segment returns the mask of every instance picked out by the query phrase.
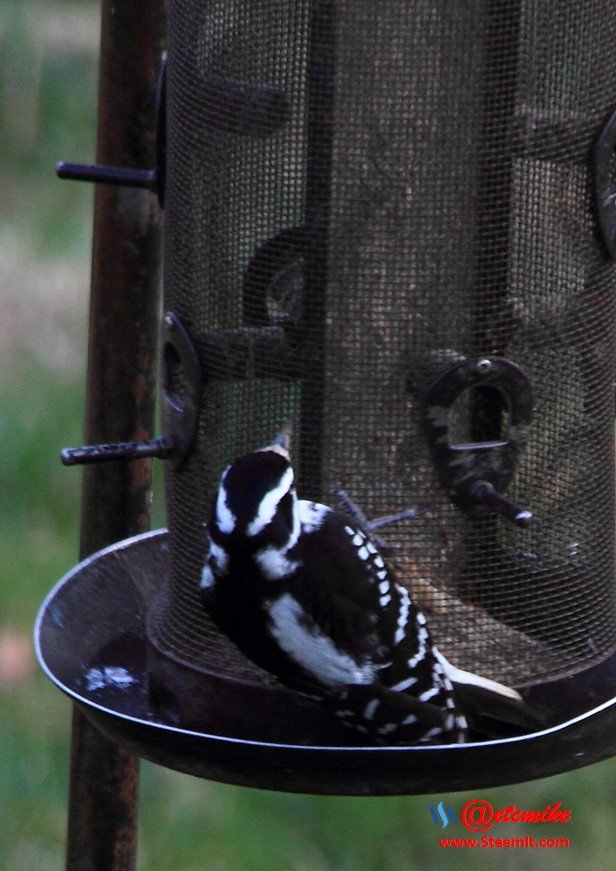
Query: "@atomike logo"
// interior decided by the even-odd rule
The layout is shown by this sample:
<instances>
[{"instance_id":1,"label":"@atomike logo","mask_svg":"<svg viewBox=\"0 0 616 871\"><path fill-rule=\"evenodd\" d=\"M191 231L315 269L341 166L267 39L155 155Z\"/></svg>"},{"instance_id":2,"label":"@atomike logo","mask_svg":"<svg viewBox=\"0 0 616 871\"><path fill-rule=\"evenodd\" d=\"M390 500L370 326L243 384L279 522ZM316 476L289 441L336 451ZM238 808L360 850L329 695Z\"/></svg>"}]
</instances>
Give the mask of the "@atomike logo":
<instances>
[{"instance_id":1,"label":"@atomike logo","mask_svg":"<svg viewBox=\"0 0 616 871\"><path fill-rule=\"evenodd\" d=\"M466 829L473 831L485 831L500 823L530 823L534 824L553 823L568 823L571 819L572 811L562 807L562 802L558 801L552 805L547 805L540 810L524 810L513 804L503 808L494 808L491 803L483 799L472 799L463 806L459 815L460 821ZM430 814L435 825L444 829L449 825L456 823L456 815L451 805L446 808L441 800L436 807L432 803L429 807Z\"/></svg>"},{"instance_id":2,"label":"@atomike logo","mask_svg":"<svg viewBox=\"0 0 616 871\"><path fill-rule=\"evenodd\" d=\"M443 801L440 801L436 808L431 804L429 808L434 824L442 828L446 828L450 824L454 824L456 821L455 813L452 807L449 806L445 809L443 805Z\"/></svg>"}]
</instances>

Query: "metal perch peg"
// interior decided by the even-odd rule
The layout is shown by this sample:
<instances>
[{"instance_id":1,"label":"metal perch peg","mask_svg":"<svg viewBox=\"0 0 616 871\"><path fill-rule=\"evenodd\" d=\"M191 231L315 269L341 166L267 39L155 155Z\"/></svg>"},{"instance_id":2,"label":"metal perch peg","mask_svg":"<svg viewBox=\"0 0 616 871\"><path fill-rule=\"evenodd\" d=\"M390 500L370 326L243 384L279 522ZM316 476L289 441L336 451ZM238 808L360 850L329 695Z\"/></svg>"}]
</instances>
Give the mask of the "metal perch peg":
<instances>
[{"instance_id":1,"label":"metal perch peg","mask_svg":"<svg viewBox=\"0 0 616 871\"><path fill-rule=\"evenodd\" d=\"M501 513L505 518L520 526L527 526L533 519L533 515L531 511L521 508L496 490L492 484L486 481L481 480L476 482L468 489L468 495L477 503L491 506Z\"/></svg>"},{"instance_id":2,"label":"metal perch peg","mask_svg":"<svg viewBox=\"0 0 616 871\"><path fill-rule=\"evenodd\" d=\"M97 183L118 185L122 186L148 189L157 192L157 174L155 170L143 170L65 162L61 161L56 166L56 173L60 179L76 180Z\"/></svg>"},{"instance_id":3,"label":"metal perch peg","mask_svg":"<svg viewBox=\"0 0 616 871\"><path fill-rule=\"evenodd\" d=\"M168 459L177 455L178 451L178 446L174 439L164 436L144 441L134 441L93 445L62 449L61 454L62 464L66 466L81 465L107 462L119 460L132 460L148 458Z\"/></svg>"}]
</instances>

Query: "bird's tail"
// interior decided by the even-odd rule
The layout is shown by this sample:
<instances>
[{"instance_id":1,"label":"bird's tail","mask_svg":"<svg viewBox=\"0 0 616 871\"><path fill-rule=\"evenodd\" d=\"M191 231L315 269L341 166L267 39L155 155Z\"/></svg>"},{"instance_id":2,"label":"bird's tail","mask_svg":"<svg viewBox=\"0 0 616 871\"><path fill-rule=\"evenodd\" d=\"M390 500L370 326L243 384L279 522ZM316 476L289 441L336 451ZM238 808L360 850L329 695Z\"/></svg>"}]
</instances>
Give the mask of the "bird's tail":
<instances>
[{"instance_id":1,"label":"bird's tail","mask_svg":"<svg viewBox=\"0 0 616 871\"><path fill-rule=\"evenodd\" d=\"M393 690L380 683L350 685L338 692L330 692L323 700L331 712L345 724L362 732L379 744L452 743L462 739L462 733L452 712L429 702L423 702L411 695Z\"/></svg>"},{"instance_id":2,"label":"bird's tail","mask_svg":"<svg viewBox=\"0 0 616 871\"><path fill-rule=\"evenodd\" d=\"M500 683L476 674L464 671L454 666L440 653L435 652L446 674L453 686L457 703L466 716L470 740L482 740L509 737L539 730L544 726L536 713L525 703L517 691Z\"/></svg>"}]
</instances>

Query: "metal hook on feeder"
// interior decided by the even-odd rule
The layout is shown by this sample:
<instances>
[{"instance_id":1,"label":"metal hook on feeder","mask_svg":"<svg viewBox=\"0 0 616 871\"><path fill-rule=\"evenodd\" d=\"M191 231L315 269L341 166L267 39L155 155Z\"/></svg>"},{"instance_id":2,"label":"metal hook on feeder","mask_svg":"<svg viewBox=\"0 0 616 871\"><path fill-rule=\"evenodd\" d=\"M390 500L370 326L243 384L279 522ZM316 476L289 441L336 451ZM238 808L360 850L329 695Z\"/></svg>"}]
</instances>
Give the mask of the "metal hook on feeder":
<instances>
[{"instance_id":1,"label":"metal hook on feeder","mask_svg":"<svg viewBox=\"0 0 616 871\"><path fill-rule=\"evenodd\" d=\"M491 356L459 361L438 377L429 388L425 397L425 429L433 461L442 486L449 492L453 501L467 511L477 508L490 508L499 512L503 517L519 526L527 526L533 518L532 512L517 505L503 495L514 474L517 463L526 441L532 415L532 393L529 379L520 367L506 358ZM492 430L499 429L500 410L505 409L508 416L508 432L503 434L491 432L488 439L457 443L451 432L453 406L464 392L479 391L478 398L486 405L486 389L490 389L499 401L486 414L479 401L474 410L476 416L491 417Z\"/></svg>"}]
</instances>

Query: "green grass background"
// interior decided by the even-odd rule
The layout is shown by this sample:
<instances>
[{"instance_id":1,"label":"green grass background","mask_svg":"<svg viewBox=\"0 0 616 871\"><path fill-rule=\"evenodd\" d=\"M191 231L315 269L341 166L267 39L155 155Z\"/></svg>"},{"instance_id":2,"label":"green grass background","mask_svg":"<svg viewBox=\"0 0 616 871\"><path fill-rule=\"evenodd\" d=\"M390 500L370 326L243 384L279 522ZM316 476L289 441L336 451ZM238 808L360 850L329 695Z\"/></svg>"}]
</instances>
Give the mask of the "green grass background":
<instances>
[{"instance_id":1,"label":"green grass background","mask_svg":"<svg viewBox=\"0 0 616 871\"><path fill-rule=\"evenodd\" d=\"M52 166L59 159L91 160L94 148L98 4L89 0L70 2L2 0L0 11L0 465L0 634L12 630L29 637L37 609L49 588L76 560L78 535L79 471L62 469L57 458L60 447L81 442L91 201L89 186L55 181ZM437 846L439 833L430 819L428 804L441 798L458 810L469 794L378 799L296 796L250 790L197 780L143 762L140 810L139 868L148 871L211 869L218 871L387 871L396 869L485 868L612 868L616 813L616 761L535 782L477 793L498 806L540 807L559 800L574 813L569 826L546 826L541 835L571 837L570 850L444 851ZM63 868L70 704L34 667L26 678L0 686L0 870L27 871ZM525 835L530 826L502 827L493 833L501 837Z\"/></svg>"}]
</instances>

